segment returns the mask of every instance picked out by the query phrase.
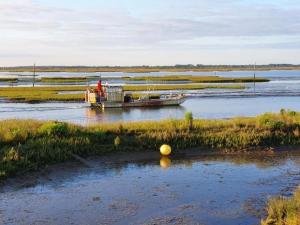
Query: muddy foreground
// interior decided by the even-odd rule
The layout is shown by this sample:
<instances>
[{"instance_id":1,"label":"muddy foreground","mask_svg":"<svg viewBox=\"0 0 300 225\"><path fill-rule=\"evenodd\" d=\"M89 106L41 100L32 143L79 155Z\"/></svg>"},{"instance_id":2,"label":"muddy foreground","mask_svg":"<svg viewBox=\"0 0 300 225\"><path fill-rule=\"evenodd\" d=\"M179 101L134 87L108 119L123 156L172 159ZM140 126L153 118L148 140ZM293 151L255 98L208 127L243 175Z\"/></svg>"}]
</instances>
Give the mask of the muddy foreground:
<instances>
[{"instance_id":1,"label":"muddy foreground","mask_svg":"<svg viewBox=\"0 0 300 225\"><path fill-rule=\"evenodd\" d=\"M70 162L49 167L39 172L8 180L0 186L0 224L7 224L119 224L205 224L210 225L225 224L239 224L248 225L259 224L260 219L265 216L264 207L269 196L281 194L289 196L300 183L300 151L287 151L279 153L249 154L238 155L200 154L194 152L176 155L171 158L162 158L156 153L123 154L87 160L87 165L77 162Z\"/></svg>"}]
</instances>

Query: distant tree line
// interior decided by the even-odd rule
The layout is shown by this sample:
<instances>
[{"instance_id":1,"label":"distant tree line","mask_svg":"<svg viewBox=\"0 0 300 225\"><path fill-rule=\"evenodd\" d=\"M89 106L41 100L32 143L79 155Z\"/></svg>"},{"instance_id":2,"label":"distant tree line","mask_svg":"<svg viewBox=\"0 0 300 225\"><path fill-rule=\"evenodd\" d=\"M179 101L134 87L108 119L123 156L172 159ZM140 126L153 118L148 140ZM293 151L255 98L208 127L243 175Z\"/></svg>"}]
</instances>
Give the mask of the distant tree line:
<instances>
[{"instance_id":1,"label":"distant tree line","mask_svg":"<svg viewBox=\"0 0 300 225\"><path fill-rule=\"evenodd\" d=\"M128 70L133 71L134 69L139 70L166 70L171 69L169 70L175 69L173 70L180 69L229 69L227 70L234 69L251 69L255 66L253 64L245 65L219 65L189 64L175 64L177 65L153 66L146 65L134 66L80 66L82 65L74 66L36 66L36 70L39 71L82 71L86 70L87 71L124 71ZM287 68L299 68L300 64L267 64L265 65L256 65L256 69L266 69ZM33 66L23 66L5 67L0 67L0 71L32 71Z\"/></svg>"}]
</instances>

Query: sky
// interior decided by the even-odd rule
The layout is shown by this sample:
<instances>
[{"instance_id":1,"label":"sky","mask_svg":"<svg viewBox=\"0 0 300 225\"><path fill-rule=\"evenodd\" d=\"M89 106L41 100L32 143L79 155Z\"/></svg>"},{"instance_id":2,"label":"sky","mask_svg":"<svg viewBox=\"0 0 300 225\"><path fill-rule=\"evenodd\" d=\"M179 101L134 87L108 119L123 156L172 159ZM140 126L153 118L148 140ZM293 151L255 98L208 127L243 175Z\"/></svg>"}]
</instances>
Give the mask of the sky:
<instances>
[{"instance_id":1,"label":"sky","mask_svg":"<svg viewBox=\"0 0 300 225\"><path fill-rule=\"evenodd\" d=\"M0 66L43 65L59 65L116 66L195 64L258 64L283 63L300 64L300 0L150 0L4 0L0 0Z\"/></svg>"}]
</instances>

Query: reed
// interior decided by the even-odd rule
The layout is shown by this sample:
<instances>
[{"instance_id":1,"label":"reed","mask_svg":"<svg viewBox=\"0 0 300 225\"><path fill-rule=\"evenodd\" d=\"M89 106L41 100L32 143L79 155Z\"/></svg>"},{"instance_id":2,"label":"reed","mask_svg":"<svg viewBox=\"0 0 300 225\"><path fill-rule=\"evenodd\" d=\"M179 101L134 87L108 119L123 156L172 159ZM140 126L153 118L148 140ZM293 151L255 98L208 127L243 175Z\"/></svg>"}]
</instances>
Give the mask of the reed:
<instances>
[{"instance_id":1,"label":"reed","mask_svg":"<svg viewBox=\"0 0 300 225\"><path fill-rule=\"evenodd\" d=\"M252 118L235 118L227 120L206 120L192 119L192 129L190 129L190 123L185 120L171 120L147 122L113 123L102 124L86 127L54 121L14 120L8 120L0 121L0 177L4 178L20 172L38 168L52 163L64 161L72 158L71 154L77 154L83 157L94 155L101 155L108 152L117 151L157 151L162 144L166 143L172 146L173 151L182 150L192 148L219 150L228 152L239 151L246 151L256 150L279 146L296 145L300 145L300 113L290 111L282 110L279 114L268 113ZM188 116L189 121L191 120L191 116Z\"/></svg>"},{"instance_id":2,"label":"reed","mask_svg":"<svg viewBox=\"0 0 300 225\"><path fill-rule=\"evenodd\" d=\"M300 223L300 187L299 187L291 198L281 197L275 197L270 199L268 203L267 210L268 215L266 219L261 221L261 225L299 225Z\"/></svg>"}]
</instances>

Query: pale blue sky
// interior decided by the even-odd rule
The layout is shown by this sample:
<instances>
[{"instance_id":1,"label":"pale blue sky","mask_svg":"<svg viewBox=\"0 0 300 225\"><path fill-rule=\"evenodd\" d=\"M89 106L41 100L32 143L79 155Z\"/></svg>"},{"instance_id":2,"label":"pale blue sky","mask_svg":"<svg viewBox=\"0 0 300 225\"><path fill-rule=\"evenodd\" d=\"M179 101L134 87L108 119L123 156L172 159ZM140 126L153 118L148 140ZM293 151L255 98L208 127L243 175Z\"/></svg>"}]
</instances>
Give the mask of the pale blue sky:
<instances>
[{"instance_id":1,"label":"pale blue sky","mask_svg":"<svg viewBox=\"0 0 300 225\"><path fill-rule=\"evenodd\" d=\"M65 0L0 0L0 66L27 65L34 63L41 65L166 65L191 63L196 64L251 64L255 61L259 64L272 63L291 63L300 64L300 0L292 0L184 0Z\"/></svg>"}]
</instances>

